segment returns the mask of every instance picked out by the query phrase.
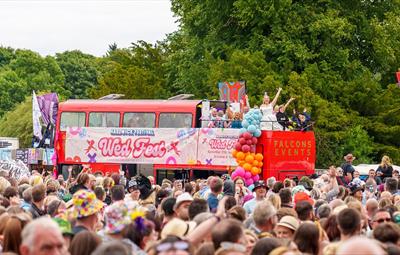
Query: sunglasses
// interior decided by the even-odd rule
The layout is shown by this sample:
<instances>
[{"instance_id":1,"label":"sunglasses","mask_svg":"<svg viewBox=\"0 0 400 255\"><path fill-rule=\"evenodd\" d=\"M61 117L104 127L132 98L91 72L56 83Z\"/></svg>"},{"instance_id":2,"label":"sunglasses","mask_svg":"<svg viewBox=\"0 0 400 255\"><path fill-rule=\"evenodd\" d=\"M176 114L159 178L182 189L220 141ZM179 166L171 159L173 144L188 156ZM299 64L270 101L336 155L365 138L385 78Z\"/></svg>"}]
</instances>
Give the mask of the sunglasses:
<instances>
[{"instance_id":1,"label":"sunglasses","mask_svg":"<svg viewBox=\"0 0 400 255\"><path fill-rule=\"evenodd\" d=\"M178 241L174 242L168 242L159 244L156 248L157 252L163 252L173 250L188 250L189 246L189 245L187 242L183 241Z\"/></svg>"},{"instance_id":2,"label":"sunglasses","mask_svg":"<svg viewBox=\"0 0 400 255\"><path fill-rule=\"evenodd\" d=\"M381 219L375 221L379 223L387 222L391 222L391 218L384 218L386 219Z\"/></svg>"}]
</instances>

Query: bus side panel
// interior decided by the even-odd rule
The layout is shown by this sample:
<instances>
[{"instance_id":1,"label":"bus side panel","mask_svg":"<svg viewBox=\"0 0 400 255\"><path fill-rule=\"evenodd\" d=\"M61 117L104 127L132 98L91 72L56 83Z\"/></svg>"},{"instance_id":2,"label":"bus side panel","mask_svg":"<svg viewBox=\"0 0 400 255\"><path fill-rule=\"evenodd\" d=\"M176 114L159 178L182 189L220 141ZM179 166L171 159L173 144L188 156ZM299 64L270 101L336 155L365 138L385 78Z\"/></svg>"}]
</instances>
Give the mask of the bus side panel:
<instances>
[{"instance_id":1,"label":"bus side panel","mask_svg":"<svg viewBox=\"0 0 400 255\"><path fill-rule=\"evenodd\" d=\"M260 140L263 145L264 162L263 169L263 180L273 176L279 180L283 180L288 177L292 178L295 176L311 175L314 171L315 167L315 156L316 152L315 147L315 138L313 132L300 132L278 131L263 131Z\"/></svg>"}]
</instances>

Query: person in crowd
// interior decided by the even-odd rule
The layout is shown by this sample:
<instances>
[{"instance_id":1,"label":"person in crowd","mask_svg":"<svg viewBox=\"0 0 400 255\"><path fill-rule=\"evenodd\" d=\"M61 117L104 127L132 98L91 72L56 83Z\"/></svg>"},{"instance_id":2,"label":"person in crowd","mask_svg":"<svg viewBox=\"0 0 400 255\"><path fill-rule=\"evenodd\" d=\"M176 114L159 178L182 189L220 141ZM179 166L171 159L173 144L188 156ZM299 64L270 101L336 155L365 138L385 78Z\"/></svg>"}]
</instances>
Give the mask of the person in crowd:
<instances>
[{"instance_id":1,"label":"person in crowd","mask_svg":"<svg viewBox=\"0 0 400 255\"><path fill-rule=\"evenodd\" d=\"M128 193L125 197L125 201L136 201L138 202L140 198L140 191L137 184L136 180L132 179L128 182L128 188L127 186Z\"/></svg>"},{"instance_id":2,"label":"person in crowd","mask_svg":"<svg viewBox=\"0 0 400 255\"><path fill-rule=\"evenodd\" d=\"M188 193L184 193L182 194L176 198L176 202L174 205L174 211L177 217L178 218L185 221L188 220L189 220L189 213L188 211L189 207L193 200L193 197Z\"/></svg>"},{"instance_id":3,"label":"person in crowd","mask_svg":"<svg viewBox=\"0 0 400 255\"><path fill-rule=\"evenodd\" d=\"M340 239L341 241L345 241L351 238L351 237L359 235L361 230L361 216L359 212L354 209L349 208L345 208L337 215L338 227L340 231Z\"/></svg>"},{"instance_id":4,"label":"person in crowd","mask_svg":"<svg viewBox=\"0 0 400 255\"><path fill-rule=\"evenodd\" d=\"M44 203L46 196L46 189L44 185L45 184L41 184L34 186L32 189L32 203L30 208L29 211L32 215L33 219L39 218L40 217L46 214L45 210L44 209Z\"/></svg>"},{"instance_id":5,"label":"person in crowd","mask_svg":"<svg viewBox=\"0 0 400 255\"><path fill-rule=\"evenodd\" d=\"M218 206L218 202L219 202L218 196L222 193L223 187L224 185L222 181L219 177L213 177L211 180L210 184L210 188L211 192L208 196L207 201L211 212L215 212Z\"/></svg>"},{"instance_id":6,"label":"person in crowd","mask_svg":"<svg viewBox=\"0 0 400 255\"><path fill-rule=\"evenodd\" d=\"M274 231L276 233L276 237L278 238L282 238L291 240L299 227L299 222L295 217L291 216L288 215L281 218L279 222L277 224Z\"/></svg>"},{"instance_id":7,"label":"person in crowd","mask_svg":"<svg viewBox=\"0 0 400 255\"><path fill-rule=\"evenodd\" d=\"M205 212L209 212L209 208L207 200L196 198L193 200L189 206L188 210L189 220L193 220L198 214Z\"/></svg>"},{"instance_id":8,"label":"person in crowd","mask_svg":"<svg viewBox=\"0 0 400 255\"><path fill-rule=\"evenodd\" d=\"M123 186L121 185L114 185L111 189L111 199L113 203L124 200L125 196L125 191Z\"/></svg>"},{"instance_id":9,"label":"person in crowd","mask_svg":"<svg viewBox=\"0 0 400 255\"><path fill-rule=\"evenodd\" d=\"M380 179L378 176L377 178L376 173L374 169L370 169L368 173L368 176L366 180L365 181L366 183L369 179L370 180L374 181L376 185L381 185L382 183L381 177Z\"/></svg>"},{"instance_id":10,"label":"person in crowd","mask_svg":"<svg viewBox=\"0 0 400 255\"><path fill-rule=\"evenodd\" d=\"M255 208L252 216L254 221L254 224L251 229L257 234L259 238L268 237L273 237L272 232L274 229L277 223L276 209L275 208L269 201L262 201L257 204Z\"/></svg>"},{"instance_id":11,"label":"person in crowd","mask_svg":"<svg viewBox=\"0 0 400 255\"><path fill-rule=\"evenodd\" d=\"M295 204L295 210L298 216L298 219L303 222L308 221L313 221L314 219L314 214L313 207L308 198L307 200L301 200L296 203ZM297 194L303 194L301 193L303 192L299 193Z\"/></svg>"},{"instance_id":12,"label":"person in crowd","mask_svg":"<svg viewBox=\"0 0 400 255\"><path fill-rule=\"evenodd\" d=\"M240 177L236 177L234 181L235 187L235 197L237 201L237 205L238 204L243 206L243 201L245 196L251 193L245 185L244 179Z\"/></svg>"},{"instance_id":13,"label":"person in crowd","mask_svg":"<svg viewBox=\"0 0 400 255\"><path fill-rule=\"evenodd\" d=\"M395 178L389 177L390 178L386 178L385 183L385 191L389 192L391 195L395 195L400 194L398 190L398 182Z\"/></svg>"},{"instance_id":14,"label":"person in crowd","mask_svg":"<svg viewBox=\"0 0 400 255\"><path fill-rule=\"evenodd\" d=\"M253 192L255 193L255 197L252 199L246 202L243 206L246 211L247 214L252 214L258 202L263 201L266 199L266 194L267 190L266 185L264 181L257 181L254 183L254 187Z\"/></svg>"},{"instance_id":15,"label":"person in crowd","mask_svg":"<svg viewBox=\"0 0 400 255\"><path fill-rule=\"evenodd\" d=\"M76 184L70 188L70 193L73 194L81 189L88 190L91 188L91 180L89 174L85 172L81 172L78 176L76 182Z\"/></svg>"},{"instance_id":16,"label":"person in crowd","mask_svg":"<svg viewBox=\"0 0 400 255\"><path fill-rule=\"evenodd\" d=\"M174 209L177 199L173 197L168 197L170 198L166 198L160 205L162 213L163 219L162 226L164 226L166 224L176 216Z\"/></svg>"},{"instance_id":17,"label":"person in crowd","mask_svg":"<svg viewBox=\"0 0 400 255\"><path fill-rule=\"evenodd\" d=\"M20 255L35 255L56 254L65 255L69 254L61 231L56 223L49 218L45 217L41 217L32 221L25 226L21 234L22 242L20 246Z\"/></svg>"},{"instance_id":18,"label":"person in crowd","mask_svg":"<svg viewBox=\"0 0 400 255\"><path fill-rule=\"evenodd\" d=\"M96 233L88 231L83 231L79 233L73 238L73 239L69 247L69 251L71 255L91 255L101 243L101 239Z\"/></svg>"},{"instance_id":19,"label":"person in crowd","mask_svg":"<svg viewBox=\"0 0 400 255\"><path fill-rule=\"evenodd\" d=\"M320 237L319 229L314 223L310 222L306 222L301 224L295 233L293 240L297 247L299 251L303 253L304 254L319 254L320 250L320 241L319 243Z\"/></svg>"},{"instance_id":20,"label":"person in crowd","mask_svg":"<svg viewBox=\"0 0 400 255\"><path fill-rule=\"evenodd\" d=\"M381 178L384 179L390 177L392 177L393 173L393 169L392 165L391 160L387 155L383 156L380 164L376 170L377 172L381 172L382 174Z\"/></svg>"},{"instance_id":21,"label":"person in crowd","mask_svg":"<svg viewBox=\"0 0 400 255\"><path fill-rule=\"evenodd\" d=\"M345 156L344 157L345 163L340 167L343 169L343 173L345 177L347 177L350 182L352 180L354 176L353 175L355 170L352 164L353 164L353 162L356 158L350 153Z\"/></svg>"},{"instance_id":22,"label":"person in crowd","mask_svg":"<svg viewBox=\"0 0 400 255\"><path fill-rule=\"evenodd\" d=\"M95 194L93 192L83 189L78 191L73 195L72 202L73 206L71 211L72 217L76 219L76 223L72 230L74 235L82 231L95 231L98 224L98 214L104 205L101 201L97 199Z\"/></svg>"},{"instance_id":23,"label":"person in crowd","mask_svg":"<svg viewBox=\"0 0 400 255\"><path fill-rule=\"evenodd\" d=\"M279 124L282 126L283 130L288 130L291 125L291 121L289 121L289 117L287 116L286 112L285 112L290 103L296 99L292 97L288 101L285 105L280 105L279 108L278 112L276 114L276 118Z\"/></svg>"},{"instance_id":24,"label":"person in crowd","mask_svg":"<svg viewBox=\"0 0 400 255\"><path fill-rule=\"evenodd\" d=\"M391 222L392 220L390 213L385 209L380 209L376 210L374 215L372 217L371 226L372 230L373 230L379 226L381 224L387 222Z\"/></svg>"}]
</instances>

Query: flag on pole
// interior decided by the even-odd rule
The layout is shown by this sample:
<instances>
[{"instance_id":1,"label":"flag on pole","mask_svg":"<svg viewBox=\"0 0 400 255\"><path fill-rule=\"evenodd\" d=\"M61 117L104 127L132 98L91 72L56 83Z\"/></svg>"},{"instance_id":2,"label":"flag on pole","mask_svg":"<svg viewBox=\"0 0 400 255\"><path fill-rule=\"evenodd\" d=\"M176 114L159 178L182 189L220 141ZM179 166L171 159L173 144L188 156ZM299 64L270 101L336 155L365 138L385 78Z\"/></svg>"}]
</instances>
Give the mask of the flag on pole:
<instances>
[{"instance_id":1,"label":"flag on pole","mask_svg":"<svg viewBox=\"0 0 400 255\"><path fill-rule=\"evenodd\" d=\"M41 113L35 91L33 91L32 98L32 109L33 127L33 134L40 139L42 139L41 127L40 120Z\"/></svg>"},{"instance_id":2,"label":"flag on pole","mask_svg":"<svg viewBox=\"0 0 400 255\"><path fill-rule=\"evenodd\" d=\"M56 93L51 93L40 96L37 97L38 104L41 112L41 116L43 121L46 126L50 123L54 125L56 124L57 115L58 107L58 97Z\"/></svg>"}]
</instances>

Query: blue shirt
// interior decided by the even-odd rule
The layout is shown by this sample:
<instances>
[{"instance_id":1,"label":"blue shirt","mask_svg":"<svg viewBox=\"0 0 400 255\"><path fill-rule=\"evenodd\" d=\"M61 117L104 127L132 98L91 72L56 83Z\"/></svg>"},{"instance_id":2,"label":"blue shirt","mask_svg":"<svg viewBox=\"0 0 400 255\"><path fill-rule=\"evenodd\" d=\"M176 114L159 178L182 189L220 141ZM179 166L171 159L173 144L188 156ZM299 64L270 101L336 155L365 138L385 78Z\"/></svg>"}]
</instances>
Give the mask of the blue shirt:
<instances>
[{"instance_id":1,"label":"blue shirt","mask_svg":"<svg viewBox=\"0 0 400 255\"><path fill-rule=\"evenodd\" d=\"M217 196L212 193L211 192L208 196L207 200L208 204L209 207L211 212L215 212L218 206L219 201Z\"/></svg>"},{"instance_id":2,"label":"blue shirt","mask_svg":"<svg viewBox=\"0 0 400 255\"><path fill-rule=\"evenodd\" d=\"M252 214L256 206L259 201L256 200L256 198L254 198L250 200L245 203L243 207L248 215Z\"/></svg>"}]
</instances>

